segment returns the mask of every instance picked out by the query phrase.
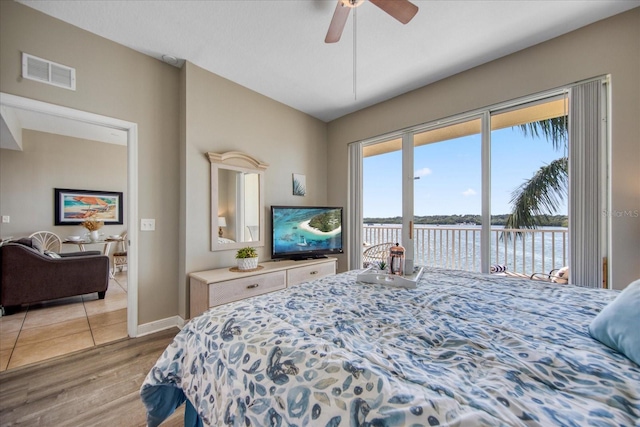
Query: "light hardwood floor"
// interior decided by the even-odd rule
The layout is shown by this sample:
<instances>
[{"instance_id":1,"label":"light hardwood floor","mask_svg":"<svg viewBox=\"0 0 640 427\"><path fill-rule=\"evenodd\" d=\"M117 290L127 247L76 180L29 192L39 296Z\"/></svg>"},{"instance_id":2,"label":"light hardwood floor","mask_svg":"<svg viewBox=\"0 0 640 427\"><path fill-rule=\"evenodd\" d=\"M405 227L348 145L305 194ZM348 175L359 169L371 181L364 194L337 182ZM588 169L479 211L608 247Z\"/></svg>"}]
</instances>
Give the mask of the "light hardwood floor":
<instances>
[{"instance_id":1,"label":"light hardwood floor","mask_svg":"<svg viewBox=\"0 0 640 427\"><path fill-rule=\"evenodd\" d=\"M0 373L0 426L26 425L32 426L146 426L146 411L139 397L139 390L148 372L177 333L177 327L151 335L99 346L70 355ZM184 404L162 426L183 426Z\"/></svg>"},{"instance_id":2,"label":"light hardwood floor","mask_svg":"<svg viewBox=\"0 0 640 427\"><path fill-rule=\"evenodd\" d=\"M99 345L127 338L127 272L119 272L109 283L105 299L99 300L96 293L51 301L46 303L33 304L12 315L0 317L0 371L16 368Z\"/></svg>"}]
</instances>

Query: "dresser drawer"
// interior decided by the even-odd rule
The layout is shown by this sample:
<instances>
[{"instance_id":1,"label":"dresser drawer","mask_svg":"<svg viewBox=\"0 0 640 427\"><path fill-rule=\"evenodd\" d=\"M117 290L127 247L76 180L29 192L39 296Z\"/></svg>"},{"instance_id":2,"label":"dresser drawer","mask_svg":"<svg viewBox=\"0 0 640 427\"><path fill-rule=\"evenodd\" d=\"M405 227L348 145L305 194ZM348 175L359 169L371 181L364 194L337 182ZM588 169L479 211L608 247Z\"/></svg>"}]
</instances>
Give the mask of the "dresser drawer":
<instances>
[{"instance_id":1,"label":"dresser drawer","mask_svg":"<svg viewBox=\"0 0 640 427\"><path fill-rule=\"evenodd\" d=\"M319 264L295 268L287 270L287 286L294 286L301 283L312 280L335 274L336 270L336 263L332 261Z\"/></svg>"},{"instance_id":2,"label":"dresser drawer","mask_svg":"<svg viewBox=\"0 0 640 427\"><path fill-rule=\"evenodd\" d=\"M209 307L211 307L232 302L274 291L286 288L286 271L275 272L257 275L215 283L209 284Z\"/></svg>"}]
</instances>

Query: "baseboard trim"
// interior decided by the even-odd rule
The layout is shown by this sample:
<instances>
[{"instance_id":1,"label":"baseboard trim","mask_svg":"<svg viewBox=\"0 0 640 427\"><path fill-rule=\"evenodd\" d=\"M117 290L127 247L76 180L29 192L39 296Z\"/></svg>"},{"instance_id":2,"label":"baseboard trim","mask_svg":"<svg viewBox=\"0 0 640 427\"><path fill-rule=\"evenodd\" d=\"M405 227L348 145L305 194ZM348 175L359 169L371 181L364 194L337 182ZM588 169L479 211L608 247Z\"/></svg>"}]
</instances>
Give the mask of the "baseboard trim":
<instances>
[{"instance_id":1,"label":"baseboard trim","mask_svg":"<svg viewBox=\"0 0 640 427\"><path fill-rule=\"evenodd\" d=\"M158 332L175 327L182 329L185 323L185 321L182 317L178 316L174 316L167 318L158 320L140 325L138 325L137 332L137 337L143 336Z\"/></svg>"}]
</instances>

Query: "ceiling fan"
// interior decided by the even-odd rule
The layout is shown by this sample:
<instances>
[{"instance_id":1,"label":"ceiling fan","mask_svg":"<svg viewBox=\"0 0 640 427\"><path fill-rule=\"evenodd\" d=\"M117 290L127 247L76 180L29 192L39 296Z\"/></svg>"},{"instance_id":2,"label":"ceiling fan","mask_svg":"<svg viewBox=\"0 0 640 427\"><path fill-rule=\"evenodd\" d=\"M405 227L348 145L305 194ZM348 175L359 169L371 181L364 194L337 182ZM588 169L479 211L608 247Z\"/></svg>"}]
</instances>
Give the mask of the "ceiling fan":
<instances>
[{"instance_id":1,"label":"ceiling fan","mask_svg":"<svg viewBox=\"0 0 640 427\"><path fill-rule=\"evenodd\" d=\"M351 9L360 6L365 0L338 0L336 8L325 39L325 43L334 43L339 41ZM418 12L418 7L407 0L368 0L372 3L399 21L404 24L408 23Z\"/></svg>"}]
</instances>

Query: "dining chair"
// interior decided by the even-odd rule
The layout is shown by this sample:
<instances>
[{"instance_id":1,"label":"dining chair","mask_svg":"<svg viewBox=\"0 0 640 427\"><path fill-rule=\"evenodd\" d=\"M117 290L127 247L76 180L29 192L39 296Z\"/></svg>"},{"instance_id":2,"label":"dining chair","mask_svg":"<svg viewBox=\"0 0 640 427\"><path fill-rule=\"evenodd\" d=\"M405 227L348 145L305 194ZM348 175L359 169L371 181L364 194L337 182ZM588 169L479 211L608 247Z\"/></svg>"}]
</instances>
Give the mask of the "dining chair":
<instances>
[{"instance_id":1,"label":"dining chair","mask_svg":"<svg viewBox=\"0 0 640 427\"><path fill-rule=\"evenodd\" d=\"M127 230L120 235L122 239L119 243L119 248L113 254L113 271L115 275L116 269L121 272L127 266L128 262L127 252L128 248L127 243Z\"/></svg>"},{"instance_id":2,"label":"dining chair","mask_svg":"<svg viewBox=\"0 0 640 427\"><path fill-rule=\"evenodd\" d=\"M62 241L60 237L56 234L52 232L48 231L39 231L32 233L29 237L38 241L41 245L44 250L55 252L61 252L62 246Z\"/></svg>"}]
</instances>

